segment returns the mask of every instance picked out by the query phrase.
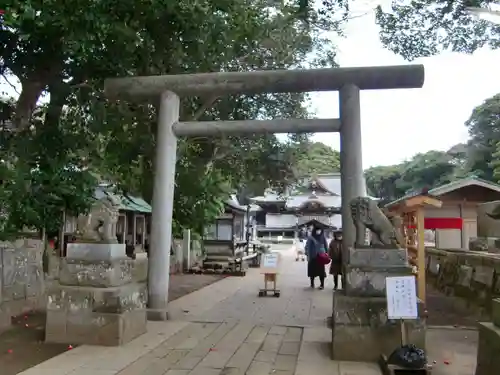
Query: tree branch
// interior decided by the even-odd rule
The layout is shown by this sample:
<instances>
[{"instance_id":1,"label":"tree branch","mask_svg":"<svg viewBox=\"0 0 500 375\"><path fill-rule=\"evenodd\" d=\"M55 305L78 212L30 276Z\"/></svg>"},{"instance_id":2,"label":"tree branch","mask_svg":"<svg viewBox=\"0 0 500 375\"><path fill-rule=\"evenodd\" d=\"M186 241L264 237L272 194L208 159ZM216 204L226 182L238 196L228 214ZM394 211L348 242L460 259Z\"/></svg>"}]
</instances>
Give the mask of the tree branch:
<instances>
[{"instance_id":1,"label":"tree branch","mask_svg":"<svg viewBox=\"0 0 500 375\"><path fill-rule=\"evenodd\" d=\"M8 85L10 85L13 90L19 95L20 95L20 92L19 92L14 84L10 82L6 75L3 72L1 75L4 79Z\"/></svg>"},{"instance_id":2,"label":"tree branch","mask_svg":"<svg viewBox=\"0 0 500 375\"><path fill-rule=\"evenodd\" d=\"M194 114L190 117L189 117L187 121L197 121L203 114L206 110L214 105L220 97L218 96L212 96L198 108Z\"/></svg>"}]
</instances>

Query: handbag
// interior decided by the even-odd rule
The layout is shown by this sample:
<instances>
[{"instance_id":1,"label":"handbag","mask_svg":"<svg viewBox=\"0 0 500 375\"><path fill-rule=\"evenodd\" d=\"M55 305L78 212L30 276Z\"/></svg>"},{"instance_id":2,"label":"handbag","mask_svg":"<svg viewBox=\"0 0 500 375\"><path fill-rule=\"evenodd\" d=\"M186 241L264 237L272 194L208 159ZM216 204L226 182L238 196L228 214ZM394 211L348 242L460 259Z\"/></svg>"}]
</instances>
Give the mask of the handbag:
<instances>
[{"instance_id":1,"label":"handbag","mask_svg":"<svg viewBox=\"0 0 500 375\"><path fill-rule=\"evenodd\" d=\"M326 252L322 252L318 254L317 258L320 264L325 265L329 264L331 261L330 257Z\"/></svg>"},{"instance_id":2,"label":"handbag","mask_svg":"<svg viewBox=\"0 0 500 375\"><path fill-rule=\"evenodd\" d=\"M316 256L316 258L320 264L324 266L325 265L329 264L331 261L330 257L326 251L326 250L316 239L312 238L312 239L317 246L322 246L320 247L320 251Z\"/></svg>"}]
</instances>

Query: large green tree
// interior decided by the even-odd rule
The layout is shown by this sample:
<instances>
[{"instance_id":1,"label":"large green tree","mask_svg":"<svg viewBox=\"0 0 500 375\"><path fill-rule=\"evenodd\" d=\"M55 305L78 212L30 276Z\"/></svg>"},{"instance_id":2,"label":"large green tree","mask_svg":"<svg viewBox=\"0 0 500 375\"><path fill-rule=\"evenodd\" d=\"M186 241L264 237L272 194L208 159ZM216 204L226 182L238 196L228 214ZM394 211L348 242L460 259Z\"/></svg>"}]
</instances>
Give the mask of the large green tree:
<instances>
[{"instance_id":1,"label":"large green tree","mask_svg":"<svg viewBox=\"0 0 500 375\"><path fill-rule=\"evenodd\" d=\"M486 46L497 49L500 45L500 25L476 18L472 15L468 8L483 8L487 9L494 4L498 4L497 0L393 0L388 7L384 5L376 5L376 21L380 28L380 38L383 44L390 50L408 60L435 55L443 51L450 50L456 52L472 53L479 48ZM321 14L331 15L340 8L349 9L354 1L344 0L322 0L319 6ZM308 12L317 5L310 0L296 0L302 14L307 20Z\"/></svg>"},{"instance_id":2,"label":"large green tree","mask_svg":"<svg viewBox=\"0 0 500 375\"><path fill-rule=\"evenodd\" d=\"M128 0L101 4L86 0L70 3L58 0L29 0L24 2L6 0L4 20L0 27L0 74L14 75L20 80L22 89L14 106L9 145L5 144L4 151L12 154L11 163L32 163L35 154L19 154L13 145L22 143L23 139L31 139L44 128L56 130L58 136L70 129L77 129L81 138L76 145L72 139L62 137L63 145L45 139L45 147L56 145L67 152L57 162L48 154L48 162L36 168L46 168L47 176L55 173L53 166L79 166L74 170L94 172L101 178L116 182L125 190L151 198L156 124L156 103L138 105L120 102L109 103L102 97L102 82L107 77L217 71L236 71L332 65L335 54L331 44L322 37L322 29L337 29L342 17L333 18L311 11L308 23L297 19L298 7L284 5L271 6L267 1L185 0L175 2L163 0L134 1ZM225 194L239 185L258 179L265 185L281 184L292 175L290 167L293 155L289 146L301 141L305 137L295 137L284 143L271 135L240 138L225 136L215 139L199 138L181 141L178 158L176 199L174 211L175 229L188 226L196 229L216 214ZM187 98L181 102L181 120L212 120L306 116L307 95L297 94L252 96ZM39 99L46 93L50 99L39 122L33 125L33 112ZM32 176L29 168L10 168L11 173L25 173L18 176L5 176L12 180L20 180ZM10 189L13 200L22 202L21 195L15 199L15 189ZM315 56L312 60L309 53L314 50Z\"/></svg>"},{"instance_id":3,"label":"large green tree","mask_svg":"<svg viewBox=\"0 0 500 375\"><path fill-rule=\"evenodd\" d=\"M468 169L480 177L490 180L494 179L499 181L499 163L498 144L500 141L500 94L487 99L480 105L475 108L466 123L470 136L468 162Z\"/></svg>"},{"instance_id":4,"label":"large green tree","mask_svg":"<svg viewBox=\"0 0 500 375\"><path fill-rule=\"evenodd\" d=\"M311 141L307 142L303 142L295 146L295 174L299 177L309 177L315 174L320 174L325 173L336 172L340 170L340 153L336 150L335 150L321 142L314 142Z\"/></svg>"},{"instance_id":5,"label":"large green tree","mask_svg":"<svg viewBox=\"0 0 500 375\"><path fill-rule=\"evenodd\" d=\"M467 144L460 144L456 145L446 152L432 151L422 154L418 154L408 161L397 165L371 168L366 171L367 184L372 194L391 200L403 195L407 190L432 187L461 178L472 175L488 180L500 182L500 94L497 94L476 107L465 124L468 129L470 138Z\"/></svg>"},{"instance_id":6,"label":"large green tree","mask_svg":"<svg viewBox=\"0 0 500 375\"><path fill-rule=\"evenodd\" d=\"M458 145L446 152L438 151L433 150L425 153L420 153L414 156L409 160L399 164L388 166L379 166L367 169L365 172L365 176L369 193L380 198L386 203L401 197L410 191L420 190L424 188L432 188L452 181L465 176L463 167L464 161L463 156L462 145Z\"/></svg>"},{"instance_id":7,"label":"large green tree","mask_svg":"<svg viewBox=\"0 0 500 375\"><path fill-rule=\"evenodd\" d=\"M404 168L404 164L395 164L397 165L371 167L365 171L365 176L368 193L371 195L381 199L385 203L392 201L404 195L406 191L405 186L401 186L401 182L400 182Z\"/></svg>"},{"instance_id":8,"label":"large green tree","mask_svg":"<svg viewBox=\"0 0 500 375\"><path fill-rule=\"evenodd\" d=\"M496 4L496 1L484 0L399 0L393 1L390 9L385 9L381 6L376 7L376 19L380 29L380 37L383 44L392 51L408 60L435 55L443 51L450 50L456 52L471 53L484 46L495 48L500 47L500 25L476 18L467 11L468 7L486 8L492 4Z\"/></svg>"}]
</instances>

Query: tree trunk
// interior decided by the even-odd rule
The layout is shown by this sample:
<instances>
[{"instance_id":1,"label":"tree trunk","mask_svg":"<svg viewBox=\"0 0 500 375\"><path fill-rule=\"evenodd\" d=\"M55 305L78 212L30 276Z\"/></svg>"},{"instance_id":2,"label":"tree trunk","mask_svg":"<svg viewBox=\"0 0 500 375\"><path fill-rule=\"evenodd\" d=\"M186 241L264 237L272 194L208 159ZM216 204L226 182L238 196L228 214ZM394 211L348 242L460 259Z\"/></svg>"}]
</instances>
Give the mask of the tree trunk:
<instances>
[{"instance_id":1,"label":"tree trunk","mask_svg":"<svg viewBox=\"0 0 500 375\"><path fill-rule=\"evenodd\" d=\"M34 80L28 79L22 81L22 90L17 102L16 107L14 120L14 124L17 132L24 130L29 127L32 114L36 106L38 100L46 86L46 82L42 82L42 80L32 79Z\"/></svg>"},{"instance_id":2,"label":"tree trunk","mask_svg":"<svg viewBox=\"0 0 500 375\"><path fill-rule=\"evenodd\" d=\"M68 88L66 84L62 82L49 86L50 100L48 105L46 114L44 124L58 124L60 120L62 114L63 108L66 103L69 92Z\"/></svg>"}]
</instances>

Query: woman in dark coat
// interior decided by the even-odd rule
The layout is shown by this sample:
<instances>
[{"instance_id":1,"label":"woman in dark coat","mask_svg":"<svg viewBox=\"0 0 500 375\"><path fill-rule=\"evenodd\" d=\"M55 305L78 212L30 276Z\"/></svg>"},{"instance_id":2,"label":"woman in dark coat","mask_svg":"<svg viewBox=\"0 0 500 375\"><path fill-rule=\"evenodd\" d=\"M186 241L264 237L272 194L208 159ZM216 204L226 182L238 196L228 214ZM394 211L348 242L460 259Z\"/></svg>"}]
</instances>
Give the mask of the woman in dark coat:
<instances>
[{"instance_id":1,"label":"woman in dark coat","mask_svg":"<svg viewBox=\"0 0 500 375\"><path fill-rule=\"evenodd\" d=\"M330 268L329 274L333 275L334 281L334 290L338 289L338 281L339 277L342 273L342 236L341 232L335 232L333 240L330 242L328 252L331 259Z\"/></svg>"},{"instance_id":2,"label":"woman in dark coat","mask_svg":"<svg viewBox=\"0 0 500 375\"><path fill-rule=\"evenodd\" d=\"M326 239L323 232L322 228L318 227L314 227L307 241L305 246L305 250L308 261L308 277L310 278L311 288L316 287L314 282L316 277L319 277L320 281L320 289L324 289L324 283L326 276L325 268L324 264L320 262L318 258L318 254L326 252L328 247Z\"/></svg>"}]
</instances>

